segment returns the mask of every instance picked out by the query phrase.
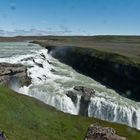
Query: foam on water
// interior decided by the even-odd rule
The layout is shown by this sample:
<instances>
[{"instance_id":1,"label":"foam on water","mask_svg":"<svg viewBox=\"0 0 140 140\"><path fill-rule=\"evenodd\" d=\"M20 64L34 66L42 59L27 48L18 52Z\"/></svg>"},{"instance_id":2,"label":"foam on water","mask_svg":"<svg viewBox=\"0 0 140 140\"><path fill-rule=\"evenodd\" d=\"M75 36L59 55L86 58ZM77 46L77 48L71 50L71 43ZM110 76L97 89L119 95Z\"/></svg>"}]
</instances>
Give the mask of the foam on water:
<instances>
[{"instance_id":1,"label":"foam on water","mask_svg":"<svg viewBox=\"0 0 140 140\"><path fill-rule=\"evenodd\" d=\"M140 129L140 103L122 97L113 90L106 87L97 82L89 77L80 74L67 65L63 64L56 59L49 55L47 50L37 46L34 49L33 45L31 49L27 54L27 52L19 55L18 53L13 55L7 54L12 57L6 57L0 58L0 62L15 63L19 63L24 65L28 67L28 71L27 72L29 77L31 77L32 84L28 87L24 86L19 88L19 85L14 85L12 88L18 92L23 94L37 98L45 103L55 107L61 111L73 114L78 115L80 107L80 100L81 96L77 94L78 100L76 106L72 101L66 94L68 90L72 90L74 86L85 86L93 88L96 96L92 97L91 102L88 109L88 113L89 117L93 116L105 120L126 124L130 126L135 128ZM25 49L21 47L19 51L23 51ZM3 51L7 51L4 48ZM27 44L24 45L27 47ZM15 48L19 49L18 47Z\"/></svg>"}]
</instances>

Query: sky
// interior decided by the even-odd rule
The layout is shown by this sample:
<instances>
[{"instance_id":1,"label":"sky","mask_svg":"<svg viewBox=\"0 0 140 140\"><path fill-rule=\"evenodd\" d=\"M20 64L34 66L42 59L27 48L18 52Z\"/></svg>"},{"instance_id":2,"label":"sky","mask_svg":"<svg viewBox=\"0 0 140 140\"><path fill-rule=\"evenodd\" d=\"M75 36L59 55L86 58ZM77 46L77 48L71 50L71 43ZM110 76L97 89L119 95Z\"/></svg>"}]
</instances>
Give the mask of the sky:
<instances>
[{"instance_id":1,"label":"sky","mask_svg":"<svg viewBox=\"0 0 140 140\"><path fill-rule=\"evenodd\" d=\"M140 35L140 0L0 0L0 36L5 36L26 35Z\"/></svg>"}]
</instances>

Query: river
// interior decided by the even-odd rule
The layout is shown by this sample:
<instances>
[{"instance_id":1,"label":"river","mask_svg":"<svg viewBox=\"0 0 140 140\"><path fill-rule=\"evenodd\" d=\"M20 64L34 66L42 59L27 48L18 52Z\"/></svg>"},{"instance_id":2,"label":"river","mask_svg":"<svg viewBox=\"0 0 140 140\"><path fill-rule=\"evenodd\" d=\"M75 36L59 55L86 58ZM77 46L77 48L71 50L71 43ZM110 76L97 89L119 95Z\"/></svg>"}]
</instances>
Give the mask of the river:
<instances>
[{"instance_id":1,"label":"river","mask_svg":"<svg viewBox=\"0 0 140 140\"><path fill-rule=\"evenodd\" d=\"M121 96L112 89L108 88L100 83L91 78L86 76L79 73L69 66L60 62L49 54L47 49L43 48L40 46L35 44L31 44L27 42L6 42L4 43L0 43L0 62L5 62L15 64L19 63L24 65L28 67L28 75L31 79L32 83L27 88L26 86L22 87L16 82L10 87L19 93L34 97L44 102L45 103L55 107L57 109L70 114L78 115L79 111L79 102L75 105L70 98L66 95L67 91L72 90L74 86L84 86L95 89L95 96L91 98L91 102L88 108L88 117L95 117L100 119L123 124L136 128L140 130L140 102L136 102ZM77 98L80 99L80 96Z\"/></svg>"}]
</instances>

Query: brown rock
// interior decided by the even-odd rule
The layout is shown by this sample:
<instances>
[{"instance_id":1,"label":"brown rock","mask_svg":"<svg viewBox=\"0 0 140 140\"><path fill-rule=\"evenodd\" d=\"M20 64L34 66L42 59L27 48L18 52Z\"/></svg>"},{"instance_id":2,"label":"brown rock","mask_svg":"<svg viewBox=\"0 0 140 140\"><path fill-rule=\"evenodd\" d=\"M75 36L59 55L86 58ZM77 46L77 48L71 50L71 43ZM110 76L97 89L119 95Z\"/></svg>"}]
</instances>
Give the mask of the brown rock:
<instances>
[{"instance_id":1,"label":"brown rock","mask_svg":"<svg viewBox=\"0 0 140 140\"><path fill-rule=\"evenodd\" d=\"M116 132L113 128L105 127L99 126L101 125L92 124L88 129L87 133L84 140L127 140L126 138L118 136L116 133Z\"/></svg>"},{"instance_id":2,"label":"brown rock","mask_svg":"<svg viewBox=\"0 0 140 140\"><path fill-rule=\"evenodd\" d=\"M9 86L10 85L14 82L17 82L21 85L29 85L31 81L29 77L27 75L27 68L24 66L20 64L12 64L4 63L0 63L0 84L7 85Z\"/></svg>"}]
</instances>

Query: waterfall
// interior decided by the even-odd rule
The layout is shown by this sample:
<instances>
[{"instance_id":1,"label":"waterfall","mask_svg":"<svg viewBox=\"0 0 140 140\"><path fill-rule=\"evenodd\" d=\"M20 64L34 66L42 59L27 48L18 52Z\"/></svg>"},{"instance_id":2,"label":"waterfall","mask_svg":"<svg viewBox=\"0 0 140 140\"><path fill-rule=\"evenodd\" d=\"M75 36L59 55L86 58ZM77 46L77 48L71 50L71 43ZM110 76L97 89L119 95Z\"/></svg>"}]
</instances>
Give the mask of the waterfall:
<instances>
[{"instance_id":1,"label":"waterfall","mask_svg":"<svg viewBox=\"0 0 140 140\"><path fill-rule=\"evenodd\" d=\"M132 127L136 127L136 128L140 129L140 109L137 109L132 106L122 106L113 102L107 102L109 101L104 98L100 97L93 97L92 99L91 97L91 102L88 109L88 115L89 117L93 117L93 116L103 120L111 121L112 122L116 122L128 125Z\"/></svg>"},{"instance_id":2,"label":"waterfall","mask_svg":"<svg viewBox=\"0 0 140 140\"><path fill-rule=\"evenodd\" d=\"M63 64L56 59L49 55L47 49L41 48L36 51L36 49L32 50L32 53L23 54L19 55L15 55L7 57L0 58L0 62L15 63L19 63L24 65L28 67L28 75L31 79L32 82L30 86L26 87L18 87L14 86L13 89L20 93L37 98L45 103L50 105L64 112L76 115L78 115L80 108L80 102L81 96L77 94L77 99L78 99L76 104L74 104L70 97L66 96L66 92L72 90L74 86L79 85L89 87L95 89L95 96L92 97L90 103L88 107L88 117L96 117L103 120L125 124L135 128L140 129L140 103L132 101L121 96L113 90L106 87L92 79L77 72L67 65ZM21 53L25 48L23 44L23 48L16 47L17 49L21 49Z\"/></svg>"}]
</instances>

